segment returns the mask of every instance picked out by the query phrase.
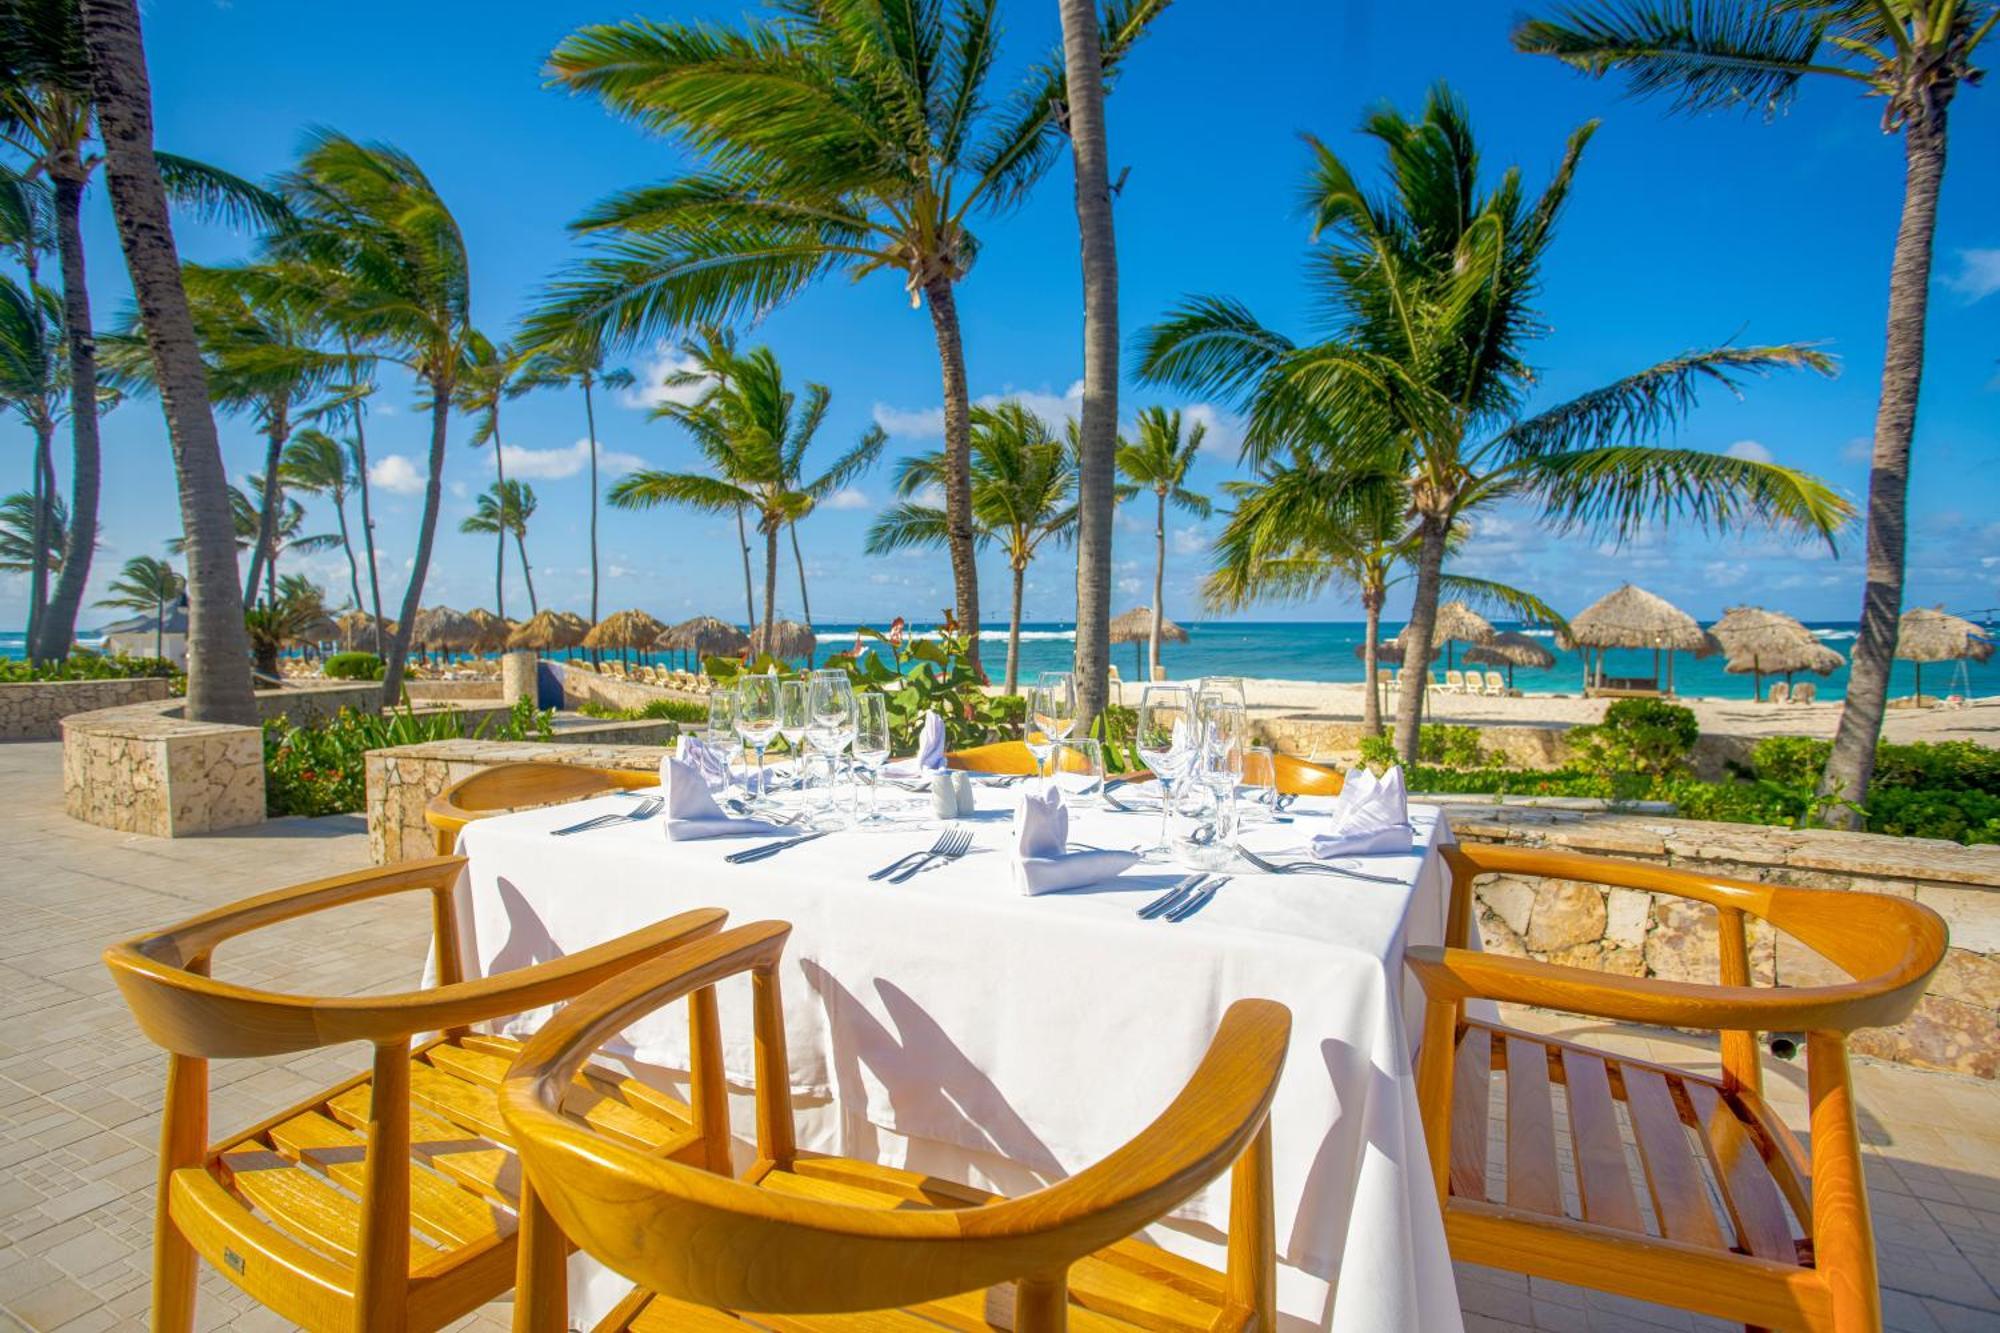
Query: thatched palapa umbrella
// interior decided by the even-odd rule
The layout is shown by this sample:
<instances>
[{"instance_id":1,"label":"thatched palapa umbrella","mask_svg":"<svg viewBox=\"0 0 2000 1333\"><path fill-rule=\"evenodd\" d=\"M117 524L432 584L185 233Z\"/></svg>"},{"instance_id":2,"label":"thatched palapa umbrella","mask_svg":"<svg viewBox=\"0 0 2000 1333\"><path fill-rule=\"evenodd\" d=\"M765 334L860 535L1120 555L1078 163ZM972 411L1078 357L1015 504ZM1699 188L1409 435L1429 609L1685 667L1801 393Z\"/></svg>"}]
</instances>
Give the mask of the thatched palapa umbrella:
<instances>
[{"instance_id":1,"label":"thatched palapa umbrella","mask_svg":"<svg viewBox=\"0 0 2000 1333\"><path fill-rule=\"evenodd\" d=\"M514 623L482 608L475 608L465 613L477 628L470 646L476 652L490 652L503 650L514 628Z\"/></svg>"},{"instance_id":2,"label":"thatched palapa umbrella","mask_svg":"<svg viewBox=\"0 0 2000 1333\"><path fill-rule=\"evenodd\" d=\"M1994 642L1980 626L1963 618L1951 615L1940 608L1914 608L1903 613L1899 623L1896 658L1911 661L1916 673L1916 699L1921 702L1921 667L1924 662L1955 661L1989 661L1994 653Z\"/></svg>"},{"instance_id":3,"label":"thatched palapa umbrella","mask_svg":"<svg viewBox=\"0 0 2000 1333\"><path fill-rule=\"evenodd\" d=\"M1762 700L1762 680L1764 675L1784 675L1788 682L1793 674L1806 670L1825 677L1845 662L1839 653L1819 642L1799 620L1784 613L1746 606L1730 608L1709 630L1727 655L1726 670L1734 674L1753 674L1755 698Z\"/></svg>"},{"instance_id":4,"label":"thatched palapa umbrella","mask_svg":"<svg viewBox=\"0 0 2000 1333\"><path fill-rule=\"evenodd\" d=\"M1570 619L1570 633L1557 641L1565 648L1585 649L1587 685L1594 682L1589 665L1589 649L1598 650L1594 683L1602 685L1603 650L1614 648L1653 649L1655 655L1654 688L1659 686L1659 655L1666 653L1666 694L1673 694L1673 655L1680 650L1690 652L1700 659L1720 650L1720 646L1692 617L1656 595L1627 582Z\"/></svg>"},{"instance_id":5,"label":"thatched palapa umbrella","mask_svg":"<svg viewBox=\"0 0 2000 1333\"><path fill-rule=\"evenodd\" d=\"M1399 636L1383 640L1377 644L1377 663L1401 668L1404 664L1404 647ZM1434 642L1430 655L1430 662L1435 663L1442 655L1444 650L1441 642ZM1356 644L1353 650L1356 659L1366 661L1366 644Z\"/></svg>"},{"instance_id":6,"label":"thatched palapa umbrella","mask_svg":"<svg viewBox=\"0 0 2000 1333\"><path fill-rule=\"evenodd\" d=\"M594 650L617 649L622 655L634 648L644 651L653 645L665 628L661 623L643 611L634 609L615 613L601 621L586 634L582 645Z\"/></svg>"},{"instance_id":7,"label":"thatched palapa umbrella","mask_svg":"<svg viewBox=\"0 0 2000 1333\"><path fill-rule=\"evenodd\" d=\"M453 652L469 649L477 639L481 628L478 622L465 613L445 606L439 606L419 612L414 623L412 638L429 649Z\"/></svg>"},{"instance_id":8,"label":"thatched palapa umbrella","mask_svg":"<svg viewBox=\"0 0 2000 1333\"><path fill-rule=\"evenodd\" d=\"M588 627L577 617L544 609L516 628L506 641L508 649L530 649L538 652L555 651L572 648L581 643Z\"/></svg>"},{"instance_id":9,"label":"thatched palapa umbrella","mask_svg":"<svg viewBox=\"0 0 2000 1333\"><path fill-rule=\"evenodd\" d=\"M753 657L767 655L783 660L809 657L817 648L817 636L811 628L798 622L781 620L773 623L768 641L762 624L750 635L748 645Z\"/></svg>"},{"instance_id":10,"label":"thatched palapa umbrella","mask_svg":"<svg viewBox=\"0 0 2000 1333\"><path fill-rule=\"evenodd\" d=\"M660 635L653 646L662 650L693 653L698 665L707 656L737 656L749 649L750 637L737 627L712 616L701 616L678 623Z\"/></svg>"},{"instance_id":11,"label":"thatched palapa umbrella","mask_svg":"<svg viewBox=\"0 0 2000 1333\"><path fill-rule=\"evenodd\" d=\"M335 619L336 639L345 651L373 650L376 640L376 622L374 617L360 610L353 610L343 614ZM395 622L385 622L381 631L385 638L395 632Z\"/></svg>"},{"instance_id":12,"label":"thatched palapa umbrella","mask_svg":"<svg viewBox=\"0 0 2000 1333\"><path fill-rule=\"evenodd\" d=\"M1109 626L1109 644L1132 642L1136 644L1150 643L1153 623L1153 609L1147 605L1132 609L1112 619ZM1172 620L1162 617L1160 628L1161 642L1186 643L1189 637L1187 631ZM1145 677L1144 655L1135 656L1135 678L1143 681Z\"/></svg>"},{"instance_id":13,"label":"thatched palapa umbrella","mask_svg":"<svg viewBox=\"0 0 2000 1333\"><path fill-rule=\"evenodd\" d=\"M1517 667L1544 669L1555 665L1555 654L1538 639L1516 631L1499 632L1490 642L1472 646L1464 659L1468 665L1505 667L1508 689L1513 689L1512 671Z\"/></svg>"},{"instance_id":14,"label":"thatched palapa umbrella","mask_svg":"<svg viewBox=\"0 0 2000 1333\"><path fill-rule=\"evenodd\" d=\"M1446 648L1446 669L1453 667L1452 645L1461 642L1476 646L1489 643L1496 637L1496 631L1490 622L1461 601L1454 600L1439 604L1434 621L1433 642L1443 642Z\"/></svg>"}]
</instances>

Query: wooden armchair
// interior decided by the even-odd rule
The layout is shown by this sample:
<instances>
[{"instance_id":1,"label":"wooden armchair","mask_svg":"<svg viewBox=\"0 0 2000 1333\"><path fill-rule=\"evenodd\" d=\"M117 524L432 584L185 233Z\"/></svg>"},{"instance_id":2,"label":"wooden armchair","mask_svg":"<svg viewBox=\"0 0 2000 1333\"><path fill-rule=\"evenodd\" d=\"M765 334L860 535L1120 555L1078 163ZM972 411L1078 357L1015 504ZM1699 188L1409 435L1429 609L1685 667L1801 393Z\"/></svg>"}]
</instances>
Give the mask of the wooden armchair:
<instances>
[{"instance_id":1,"label":"wooden armchair","mask_svg":"<svg viewBox=\"0 0 2000 1333\"><path fill-rule=\"evenodd\" d=\"M716 908L691 911L554 962L477 980L462 980L453 944L452 893L464 860L452 856L314 881L245 900L110 947L104 958L143 1032L170 1053L160 1145L152 1310L154 1333L192 1328L197 1254L280 1317L310 1329L387 1333L440 1327L508 1290L514 1277L517 1170L494 1091L519 1042L470 1034L470 1025L563 1001L626 968L718 931L727 915ZM441 984L425 992L335 998L282 994L215 981L208 973L216 946L243 933L323 910L412 889L431 893ZM372 1069L241 1131L208 1139L209 1060L286 1054L353 1041L372 1043ZM689 1108L601 1067L580 1071L561 1099L564 1109L645 1150L710 1166L709 1139ZM444 1033L412 1050L414 1033Z\"/></svg>"},{"instance_id":2,"label":"wooden armchair","mask_svg":"<svg viewBox=\"0 0 2000 1333\"><path fill-rule=\"evenodd\" d=\"M1845 1041L1853 1029L1897 1023L1913 1009L1946 950L1946 926L1933 911L1904 898L1718 879L1683 870L1561 852L1481 845L1445 849L1454 876L1446 948L1411 948L1406 957L1428 999L1417 1079L1431 1161L1454 1257L1760 1326L1859 1333L1881 1328L1880 1296ZM1466 950L1472 882L1488 873L1549 877L1671 894L1713 905L1719 933L1719 986L1640 979ZM1467 1018L1464 1001L1475 998L1536 1006L1619 1021L1720 1032L1723 1075L1713 1079ZM1756 1032L1805 1032L1811 1132L1809 1156L1763 1098ZM1854 979L1830 986L1753 988L1744 922L1754 915L1806 945ZM1487 1155L1489 1111L1504 1106L1504 1165L1490 1173ZM1563 1189L1562 1155L1573 1165L1574 1191ZM1560 1115L1553 1105L1552 1084L1564 1088ZM1642 1167L1643 1192L1634 1189L1633 1160Z\"/></svg>"},{"instance_id":3,"label":"wooden armchair","mask_svg":"<svg viewBox=\"0 0 2000 1333\"><path fill-rule=\"evenodd\" d=\"M1344 774L1337 769L1308 761L1286 753L1274 752L1273 757L1275 783L1278 795L1338 795L1344 784Z\"/></svg>"},{"instance_id":4,"label":"wooden armchair","mask_svg":"<svg viewBox=\"0 0 2000 1333\"><path fill-rule=\"evenodd\" d=\"M1060 1329L1071 1306L1087 1329L1271 1329L1275 1275L1268 1114L1288 1045L1289 1011L1269 1001L1240 1001L1227 1011L1207 1054L1183 1091L1153 1124L1102 1161L1056 1184L1012 1201L915 1173L796 1150L777 969L790 926L763 921L733 929L608 982L565 1008L530 1041L500 1087L501 1112L520 1147L525 1178L516 1333L550 1333L567 1327L563 1236L640 1286L598 1330L675 1330L769 1326L788 1330L1012 1327L1022 1333ZM744 971L751 975L755 1026L757 1161L740 1181L676 1165L557 1113L558 1097L596 1046L642 1016L683 996L691 1000L695 1116L725 1139L725 1095L713 986ZM1234 1165L1227 1273L1222 1275L1130 1238ZM754 1322L738 1325L723 1311L754 1311Z\"/></svg>"},{"instance_id":5,"label":"wooden armchair","mask_svg":"<svg viewBox=\"0 0 2000 1333\"><path fill-rule=\"evenodd\" d=\"M543 761L504 763L480 770L453 784L426 803L425 820L434 832L437 854L448 855L455 851L458 834L468 822L522 808L566 803L616 791L658 785L657 771L617 770Z\"/></svg>"}]
</instances>

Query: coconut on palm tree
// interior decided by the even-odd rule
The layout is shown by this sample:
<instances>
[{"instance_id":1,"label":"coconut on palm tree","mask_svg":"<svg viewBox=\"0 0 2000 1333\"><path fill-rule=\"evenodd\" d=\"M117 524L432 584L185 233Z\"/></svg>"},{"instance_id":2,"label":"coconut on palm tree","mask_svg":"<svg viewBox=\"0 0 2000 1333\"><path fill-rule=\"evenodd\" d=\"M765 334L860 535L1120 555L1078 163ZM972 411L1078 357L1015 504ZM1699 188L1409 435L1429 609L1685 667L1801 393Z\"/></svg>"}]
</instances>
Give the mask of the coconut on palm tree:
<instances>
[{"instance_id":1,"label":"coconut on palm tree","mask_svg":"<svg viewBox=\"0 0 2000 1333\"><path fill-rule=\"evenodd\" d=\"M281 466L282 484L298 491L328 499L336 510L339 543L349 567L352 600L357 610L363 606L357 559L344 505L349 492L361 481L359 460L351 442L341 442L315 426L296 430L285 450Z\"/></svg>"},{"instance_id":2,"label":"coconut on palm tree","mask_svg":"<svg viewBox=\"0 0 2000 1333\"><path fill-rule=\"evenodd\" d=\"M1076 535L1078 473L1074 446L1050 432L1048 424L1018 402L1006 402L994 407L972 409L973 506L978 544L1001 546L1011 572L1011 596L1004 692L1011 694L1017 690L1020 630L1026 570L1039 550L1049 542L1066 542ZM903 458L897 467L896 491L907 498L883 510L867 532L866 549L872 555L912 548L944 546L949 534L949 515L943 507L916 497L939 486L949 464L942 451Z\"/></svg>"},{"instance_id":3,"label":"coconut on palm tree","mask_svg":"<svg viewBox=\"0 0 2000 1333\"><path fill-rule=\"evenodd\" d=\"M399 701L411 634L429 570L441 503L450 413L472 345L468 259L460 228L429 178L409 155L387 144L365 144L332 131L314 133L297 166L279 184L294 216L293 224L271 239L269 250L289 287L320 301L328 320L362 349L404 368L417 383L430 413L430 434L423 507L402 607L388 651L382 685L385 707Z\"/></svg>"},{"instance_id":4,"label":"coconut on palm tree","mask_svg":"<svg viewBox=\"0 0 2000 1333\"><path fill-rule=\"evenodd\" d=\"M1065 94L1061 62L1052 58L1029 70L1014 98L994 98L987 86L999 38L997 0L920 7L859 0L843 6L793 4L778 18L738 25L633 21L580 28L549 58L552 77L573 91L593 93L618 115L684 142L699 164L685 175L611 195L572 225L602 245L553 287L548 307L531 326L559 335L584 326L621 340L724 322L772 308L833 273L896 275L916 307L928 305L940 361L948 474L944 484L957 619L977 629L979 607L969 472L969 395L955 290L978 254L973 222L1017 205L1052 163L1060 145L1053 112ZM1100 65L1107 77L1163 4L1120 0L1105 17Z\"/></svg>"},{"instance_id":5,"label":"coconut on palm tree","mask_svg":"<svg viewBox=\"0 0 2000 1333\"><path fill-rule=\"evenodd\" d=\"M119 577L109 585L110 596L98 600L95 605L121 608L151 614L155 629L155 659L164 656L164 622L168 606L176 602L185 590L185 580L169 562L141 554L131 558L124 563Z\"/></svg>"},{"instance_id":6,"label":"coconut on palm tree","mask_svg":"<svg viewBox=\"0 0 2000 1333\"><path fill-rule=\"evenodd\" d=\"M713 473L676 473L650 469L630 473L613 486L608 499L615 508L638 509L671 503L711 513L749 512L765 540L763 633L768 642L774 632L779 534L810 514L819 500L871 467L887 441L880 426L869 427L860 440L812 481L803 480L804 461L831 400L824 385L808 384L803 404L785 387L781 367L770 349L762 346L744 355L717 356L723 372L695 404L665 403L655 413L685 428Z\"/></svg>"},{"instance_id":7,"label":"coconut on palm tree","mask_svg":"<svg viewBox=\"0 0 2000 1333\"><path fill-rule=\"evenodd\" d=\"M1148 678L1157 677L1161 665L1159 623L1165 614L1164 591L1167 510L1169 503L1198 519L1207 519L1212 511L1210 499L1185 487L1186 476L1205 438L1206 426L1196 421L1184 434L1182 412L1155 406L1143 410L1138 416L1135 440L1120 445L1116 453L1117 470L1130 485L1153 494L1156 502L1155 530L1156 564L1152 605L1158 612L1148 646Z\"/></svg>"},{"instance_id":8,"label":"coconut on palm tree","mask_svg":"<svg viewBox=\"0 0 2000 1333\"><path fill-rule=\"evenodd\" d=\"M1298 446L1331 471L1400 476L1418 540L1411 617L1400 638L1409 662L1429 660L1448 536L1470 513L1506 500L1530 504L1555 527L1622 542L1653 522L1686 517L1711 530L1736 530L1751 520L1831 543L1853 508L1821 481L1794 469L1721 454L1642 443L1688 416L1704 383L1734 390L1745 377L1788 367L1830 371L1830 359L1807 345L1793 344L1692 350L1541 411L1525 411L1534 373L1525 358L1540 323L1532 305L1559 213L1594 123L1577 129L1551 182L1531 200L1514 170L1482 189L1475 137L1464 104L1439 85L1414 121L1387 107L1368 116L1362 130L1386 150L1391 189L1376 196L1364 191L1347 162L1316 140L1306 188L1318 243L1311 274L1333 336L1304 346L1260 323L1240 301L1190 298L1143 335L1142 378L1232 400L1248 412L1244 456L1260 465ZM1405 764L1414 763L1426 672L1404 671L1396 718L1397 747Z\"/></svg>"},{"instance_id":9,"label":"coconut on palm tree","mask_svg":"<svg viewBox=\"0 0 2000 1333\"><path fill-rule=\"evenodd\" d=\"M1554 56L1591 75L1622 71L1635 92L1671 94L1677 111L1743 108L1768 114L1791 103L1803 81L1836 82L1882 100L1881 129L1904 137L1905 173L1901 218L1890 272L1887 333L1871 460L1862 609L1838 728L1821 786L1827 821L1857 828L1872 775L1885 708L1903 595L1910 454L1923 369L1933 238L1946 157L1948 108L1961 87L1981 81L1973 54L2000 21L2000 5L1969 0L1781 0L1747 0L1696 7L1642 0L1638 3L1581 3L1547 19L1523 20L1513 34L1519 50Z\"/></svg>"},{"instance_id":10,"label":"coconut on palm tree","mask_svg":"<svg viewBox=\"0 0 2000 1333\"><path fill-rule=\"evenodd\" d=\"M629 369L604 367L606 356L602 331L586 326L573 329L527 358L520 375L520 391L538 387L581 387L585 411L588 447L590 573L591 577L590 619L595 625L599 613L598 484L598 440L595 424L593 388L625 389L637 382Z\"/></svg>"},{"instance_id":11,"label":"coconut on palm tree","mask_svg":"<svg viewBox=\"0 0 2000 1333\"><path fill-rule=\"evenodd\" d=\"M516 544L530 602L531 616L538 614L539 609L532 579L532 568L525 551L525 531L528 520L534 515L538 502L532 487L516 479L501 480L477 497L475 511L461 522L460 531L467 534L494 535L503 543L511 536Z\"/></svg>"}]
</instances>

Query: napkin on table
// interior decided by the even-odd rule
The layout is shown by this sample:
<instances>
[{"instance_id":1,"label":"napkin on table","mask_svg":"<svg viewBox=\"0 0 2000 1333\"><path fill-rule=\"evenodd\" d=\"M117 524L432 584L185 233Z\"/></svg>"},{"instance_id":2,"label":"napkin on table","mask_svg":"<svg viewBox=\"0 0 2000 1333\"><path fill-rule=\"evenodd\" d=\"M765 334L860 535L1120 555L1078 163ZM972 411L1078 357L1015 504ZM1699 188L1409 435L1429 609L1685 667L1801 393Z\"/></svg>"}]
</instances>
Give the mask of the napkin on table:
<instances>
[{"instance_id":1,"label":"napkin on table","mask_svg":"<svg viewBox=\"0 0 2000 1333\"><path fill-rule=\"evenodd\" d=\"M1014 812L1015 844L1012 865L1017 889L1026 896L1077 888L1115 877L1140 859L1134 852L1114 850L1068 851L1069 813L1060 790L1052 788L1045 793L1023 793Z\"/></svg>"},{"instance_id":2,"label":"napkin on table","mask_svg":"<svg viewBox=\"0 0 2000 1333\"><path fill-rule=\"evenodd\" d=\"M1409 821L1406 784L1401 766L1392 766L1379 780L1365 767L1356 766L1348 775L1322 830L1311 839L1311 855L1323 859L1346 855L1407 854L1413 850L1415 836Z\"/></svg>"},{"instance_id":3,"label":"napkin on table","mask_svg":"<svg viewBox=\"0 0 2000 1333\"><path fill-rule=\"evenodd\" d=\"M927 710L922 721L916 754L912 759L900 760L885 766L882 772L891 778L906 779L930 775L947 770L945 726L941 717L935 710Z\"/></svg>"},{"instance_id":4,"label":"napkin on table","mask_svg":"<svg viewBox=\"0 0 2000 1333\"><path fill-rule=\"evenodd\" d=\"M702 772L692 764L670 757L663 761L663 786L666 802L666 836L673 841L719 837L774 836L789 831L787 826L760 819L730 817L714 801Z\"/></svg>"},{"instance_id":5,"label":"napkin on table","mask_svg":"<svg viewBox=\"0 0 2000 1333\"><path fill-rule=\"evenodd\" d=\"M683 735L678 738L674 759L696 770L710 791L726 790L730 782L730 771L726 756L697 736ZM668 782L667 760L663 759L661 767L661 784L664 788Z\"/></svg>"}]
</instances>

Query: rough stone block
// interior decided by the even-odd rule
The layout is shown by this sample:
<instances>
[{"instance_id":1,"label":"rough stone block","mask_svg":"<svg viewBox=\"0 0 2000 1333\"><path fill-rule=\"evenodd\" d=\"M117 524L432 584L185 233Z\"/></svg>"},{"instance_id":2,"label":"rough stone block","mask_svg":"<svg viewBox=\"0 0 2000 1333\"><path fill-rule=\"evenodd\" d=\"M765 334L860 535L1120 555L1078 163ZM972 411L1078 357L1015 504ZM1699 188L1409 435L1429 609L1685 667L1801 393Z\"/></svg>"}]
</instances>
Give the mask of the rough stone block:
<instances>
[{"instance_id":1,"label":"rough stone block","mask_svg":"<svg viewBox=\"0 0 2000 1333\"><path fill-rule=\"evenodd\" d=\"M1547 954L1602 939L1607 916L1603 892L1594 886L1565 880L1554 880L1543 883L1536 892L1529 928L1525 936L1526 945L1533 954Z\"/></svg>"}]
</instances>

